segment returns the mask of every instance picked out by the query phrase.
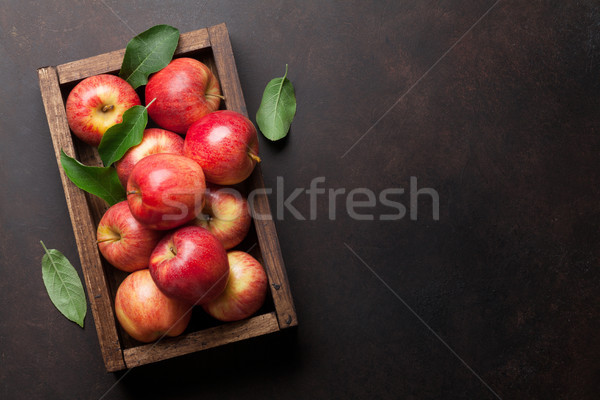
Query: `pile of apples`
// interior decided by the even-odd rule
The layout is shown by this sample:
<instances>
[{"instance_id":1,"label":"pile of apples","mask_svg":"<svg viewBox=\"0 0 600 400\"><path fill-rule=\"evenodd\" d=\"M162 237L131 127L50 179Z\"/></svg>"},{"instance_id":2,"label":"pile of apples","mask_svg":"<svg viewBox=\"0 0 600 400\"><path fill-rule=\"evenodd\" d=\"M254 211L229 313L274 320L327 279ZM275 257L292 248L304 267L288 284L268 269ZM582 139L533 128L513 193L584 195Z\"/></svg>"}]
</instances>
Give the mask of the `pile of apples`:
<instances>
[{"instance_id":1,"label":"pile of apples","mask_svg":"<svg viewBox=\"0 0 600 400\"><path fill-rule=\"evenodd\" d=\"M126 189L127 199L110 207L103 216L97 229L97 240L100 251L106 260L116 268L130 273L119 286L115 300L116 315L121 325L130 336L142 342L150 342L164 336L177 336L185 330L191 317L191 307L198 305L214 318L223 321L233 321L247 318L260 309L266 297L267 277L261 264L248 253L232 249L244 239L251 225L251 218L246 200L226 186L240 183L249 177L259 159L257 131L250 120L236 112L218 109L222 97L218 80L206 65L192 58L178 58L150 77L145 92L148 114L160 128L146 129L140 144L131 148L115 165L120 181ZM115 75L103 74L84 79L70 92L66 103L67 119L74 134L89 145L98 146L107 128L121 122L125 110L141 103L136 91L125 81Z\"/></svg>"}]
</instances>

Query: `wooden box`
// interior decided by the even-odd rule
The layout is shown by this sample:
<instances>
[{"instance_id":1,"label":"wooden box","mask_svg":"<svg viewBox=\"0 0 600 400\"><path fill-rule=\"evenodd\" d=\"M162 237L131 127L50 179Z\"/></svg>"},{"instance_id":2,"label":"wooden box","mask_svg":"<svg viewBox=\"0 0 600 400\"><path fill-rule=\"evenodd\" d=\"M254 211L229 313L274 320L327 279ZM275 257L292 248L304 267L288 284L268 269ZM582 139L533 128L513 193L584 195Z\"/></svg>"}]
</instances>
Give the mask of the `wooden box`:
<instances>
[{"instance_id":1,"label":"wooden box","mask_svg":"<svg viewBox=\"0 0 600 400\"><path fill-rule=\"evenodd\" d=\"M124 54L124 49L56 66L38 68L40 87L51 136L78 249L88 296L106 369L111 372L134 367L282 330L297 325L296 315L276 232L272 219L255 220L248 236L237 248L251 253L264 265L269 281L269 294L263 308L251 318L233 323L220 323L203 314L202 310L194 310L190 325L184 334L174 338L167 338L148 344L137 342L122 329L115 318L114 301L117 287L126 274L115 269L101 257L96 244L96 226L108 206L104 201L77 188L66 176L60 164L60 149L87 165L102 165L96 149L89 146L73 137L67 122L65 110L65 101L69 92L78 82L87 77L102 73L118 73ZM185 56L195 58L207 64L219 79L225 100L221 105L222 109L234 110L247 115L245 103L239 80L226 25L222 24L181 35L174 57ZM264 187L260 164L243 184L246 192ZM256 215L271 215L267 197L260 190L253 203ZM143 96L143 87L137 92Z\"/></svg>"}]
</instances>

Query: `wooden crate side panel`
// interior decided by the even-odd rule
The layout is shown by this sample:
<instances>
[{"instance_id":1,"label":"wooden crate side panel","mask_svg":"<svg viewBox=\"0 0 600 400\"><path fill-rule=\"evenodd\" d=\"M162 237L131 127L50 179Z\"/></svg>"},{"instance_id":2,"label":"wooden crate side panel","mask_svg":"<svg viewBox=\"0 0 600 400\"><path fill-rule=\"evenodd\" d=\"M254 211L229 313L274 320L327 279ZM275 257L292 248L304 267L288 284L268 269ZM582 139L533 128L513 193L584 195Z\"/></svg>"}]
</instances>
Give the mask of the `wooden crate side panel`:
<instances>
[{"instance_id":1,"label":"wooden crate side panel","mask_svg":"<svg viewBox=\"0 0 600 400\"><path fill-rule=\"evenodd\" d=\"M255 195L252 204L253 218L257 235L261 246L262 255L269 278L270 288L277 314L280 328L282 329L297 325L298 323L290 287L284 264L277 234L266 194ZM252 186L256 188L264 188L264 183L260 164L257 165L250 178L252 181Z\"/></svg>"},{"instance_id":2,"label":"wooden crate side panel","mask_svg":"<svg viewBox=\"0 0 600 400\"><path fill-rule=\"evenodd\" d=\"M218 72L222 91L227 109L241 113L247 116L247 110L240 83L227 29L225 24L222 24L208 28L210 43Z\"/></svg>"},{"instance_id":3,"label":"wooden crate side panel","mask_svg":"<svg viewBox=\"0 0 600 400\"><path fill-rule=\"evenodd\" d=\"M94 241L89 239L95 237L96 229L89 212L84 192L75 186L67 177L60 164L60 152L62 148L71 157L76 156L71 134L67 123L65 110L60 92L59 81L56 68L52 67L46 67L38 70L40 88L49 126L67 204L79 253L84 278L102 353L107 370L114 371L123 369L125 366L115 324L114 316L107 284L97 247Z\"/></svg>"},{"instance_id":4,"label":"wooden crate side panel","mask_svg":"<svg viewBox=\"0 0 600 400\"><path fill-rule=\"evenodd\" d=\"M166 339L153 343L124 350L124 357L126 365L130 368L167 359L186 354L227 344L278 331L279 329L275 312L254 317L247 320L222 325L170 339Z\"/></svg>"},{"instance_id":5,"label":"wooden crate side panel","mask_svg":"<svg viewBox=\"0 0 600 400\"><path fill-rule=\"evenodd\" d=\"M124 49L115 51L59 65L57 67L58 74L60 78L60 84L70 83L71 82L80 80L90 76L106 73L110 73L118 71L120 68L125 51Z\"/></svg>"},{"instance_id":6,"label":"wooden crate side panel","mask_svg":"<svg viewBox=\"0 0 600 400\"><path fill-rule=\"evenodd\" d=\"M57 66L58 73L61 84L72 82L91 76L104 73L113 73L119 71L125 53L125 49L119 50L63 64ZM202 29L182 34L181 33L178 45L175 51L175 55L181 54L207 47L210 45L209 37L207 29Z\"/></svg>"}]
</instances>

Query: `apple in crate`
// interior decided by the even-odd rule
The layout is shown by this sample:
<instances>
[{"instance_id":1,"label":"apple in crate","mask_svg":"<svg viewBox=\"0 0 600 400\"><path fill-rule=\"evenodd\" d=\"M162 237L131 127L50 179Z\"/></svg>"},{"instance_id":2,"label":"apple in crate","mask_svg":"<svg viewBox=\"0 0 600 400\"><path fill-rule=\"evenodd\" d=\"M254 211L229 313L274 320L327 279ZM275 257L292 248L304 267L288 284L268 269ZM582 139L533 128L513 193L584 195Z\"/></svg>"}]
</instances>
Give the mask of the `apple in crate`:
<instances>
[{"instance_id":1,"label":"apple in crate","mask_svg":"<svg viewBox=\"0 0 600 400\"><path fill-rule=\"evenodd\" d=\"M179 58L173 60L164 68L150 77L145 89L145 97L147 104L156 98L155 102L148 108L149 116L161 127L184 135L191 124L202 117L218 109L222 97L218 80L208 67L201 62L191 58Z\"/></svg>"},{"instance_id":2,"label":"apple in crate","mask_svg":"<svg viewBox=\"0 0 600 400\"><path fill-rule=\"evenodd\" d=\"M117 290L115 301L115 309L117 318L120 324L127 333L135 339L142 342L152 342L164 336L178 336L186 329L191 317L191 311L189 305L184 302L168 297L160 291L154 282L148 269L144 269L132 273L125 278Z\"/></svg>"},{"instance_id":3,"label":"apple in crate","mask_svg":"<svg viewBox=\"0 0 600 400\"><path fill-rule=\"evenodd\" d=\"M66 113L68 124L75 135L89 145L98 146L106 130L116 124L122 122L123 113L130 108L141 103L139 98L133 87L124 80L114 75L106 74L101 74L84 79L73 88L69 94L66 103Z\"/></svg>"},{"instance_id":4,"label":"apple in crate","mask_svg":"<svg viewBox=\"0 0 600 400\"><path fill-rule=\"evenodd\" d=\"M191 125L186 135L184 145L184 154L193 159L201 165L205 174L207 181L221 185L232 185L243 181L251 174L256 164L260 159L258 155L258 139L256 129L250 120L240 113L227 110L220 110L207 115Z\"/></svg>"},{"instance_id":5,"label":"apple in crate","mask_svg":"<svg viewBox=\"0 0 600 400\"><path fill-rule=\"evenodd\" d=\"M121 159L114 164L119 178L124 188L126 187L128 178L134 166L144 157L154 154L162 153L183 154L183 138L175 133L162 129L152 128L144 130L143 139L139 144L129 149Z\"/></svg>"},{"instance_id":6,"label":"apple in crate","mask_svg":"<svg viewBox=\"0 0 600 400\"><path fill-rule=\"evenodd\" d=\"M166 153L161 153L148 156L140 160L134 167L129 177L127 185L127 200L132 214L142 224L152 229L167 230L180 226L192 220L200 213L203 208L206 184L202 168L191 159L182 155Z\"/></svg>"},{"instance_id":7,"label":"apple in crate","mask_svg":"<svg viewBox=\"0 0 600 400\"><path fill-rule=\"evenodd\" d=\"M148 268L150 257L155 247L163 235L162 232L149 229L138 222L133 216L130 211L127 201L122 201L110 207L103 216L97 228L97 241L100 252L109 263L118 269L129 272Z\"/></svg>"},{"instance_id":8,"label":"apple in crate","mask_svg":"<svg viewBox=\"0 0 600 400\"><path fill-rule=\"evenodd\" d=\"M249 254L241 251L232 251L228 253L228 259L230 267L230 273L228 282L226 287L219 297L203 306L204 310L213 317L222 321L235 321L247 318L257 312L264 303L268 284L268 280L265 272L261 264L253 257Z\"/></svg>"},{"instance_id":9,"label":"apple in crate","mask_svg":"<svg viewBox=\"0 0 600 400\"><path fill-rule=\"evenodd\" d=\"M195 226L187 226L176 230L161 240L152 253L149 266L150 272L157 286L168 296L182 300L194 305L209 302L219 296L226 286L229 274L229 266L226 251L220 242L206 229Z\"/></svg>"},{"instance_id":10,"label":"apple in crate","mask_svg":"<svg viewBox=\"0 0 600 400\"><path fill-rule=\"evenodd\" d=\"M246 199L236 190L232 188L216 186L218 185L207 184L207 189L205 197L205 204L201 214L192 220L191 224L205 228L211 232L223 245L225 249L231 249L240 243L244 239L248 232L251 224L251 217Z\"/></svg>"}]
</instances>

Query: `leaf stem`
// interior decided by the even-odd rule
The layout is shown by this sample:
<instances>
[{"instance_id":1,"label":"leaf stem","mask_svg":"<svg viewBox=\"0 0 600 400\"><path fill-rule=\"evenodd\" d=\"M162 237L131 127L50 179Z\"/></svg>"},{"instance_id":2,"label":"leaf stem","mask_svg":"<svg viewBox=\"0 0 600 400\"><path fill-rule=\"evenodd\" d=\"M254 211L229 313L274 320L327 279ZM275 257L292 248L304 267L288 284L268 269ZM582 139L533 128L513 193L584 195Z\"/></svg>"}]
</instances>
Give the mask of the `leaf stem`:
<instances>
[{"instance_id":1,"label":"leaf stem","mask_svg":"<svg viewBox=\"0 0 600 400\"><path fill-rule=\"evenodd\" d=\"M40 242L43 248L47 255L49 253L48 250L45 245L43 241L40 240Z\"/></svg>"}]
</instances>

